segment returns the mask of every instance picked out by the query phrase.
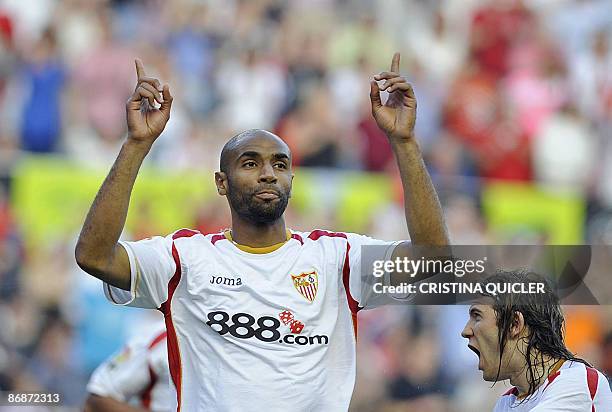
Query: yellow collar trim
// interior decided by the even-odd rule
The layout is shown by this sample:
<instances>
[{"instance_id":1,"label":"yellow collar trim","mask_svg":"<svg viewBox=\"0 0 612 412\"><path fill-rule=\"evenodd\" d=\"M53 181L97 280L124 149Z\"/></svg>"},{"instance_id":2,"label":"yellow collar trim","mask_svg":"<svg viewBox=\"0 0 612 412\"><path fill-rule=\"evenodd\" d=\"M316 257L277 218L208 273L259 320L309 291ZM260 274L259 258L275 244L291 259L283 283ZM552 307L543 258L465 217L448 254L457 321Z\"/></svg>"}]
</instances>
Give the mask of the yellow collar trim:
<instances>
[{"instance_id":1,"label":"yellow collar trim","mask_svg":"<svg viewBox=\"0 0 612 412\"><path fill-rule=\"evenodd\" d=\"M262 247L253 247L239 244L232 239L231 230L224 231L224 235L226 239L230 241L239 249L243 251L248 253L259 254L263 254L270 253L278 249L284 245L291 237L291 232L287 228L286 233L286 240L282 242L268 246Z\"/></svg>"}]
</instances>

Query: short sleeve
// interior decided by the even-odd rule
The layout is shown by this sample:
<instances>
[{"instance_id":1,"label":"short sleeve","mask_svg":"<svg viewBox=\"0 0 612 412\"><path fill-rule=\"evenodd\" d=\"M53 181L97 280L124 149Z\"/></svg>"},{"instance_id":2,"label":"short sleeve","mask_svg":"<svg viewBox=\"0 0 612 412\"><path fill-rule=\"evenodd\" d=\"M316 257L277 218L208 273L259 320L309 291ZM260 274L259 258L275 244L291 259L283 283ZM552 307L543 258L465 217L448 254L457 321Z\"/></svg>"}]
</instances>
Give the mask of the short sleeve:
<instances>
[{"instance_id":1,"label":"short sleeve","mask_svg":"<svg viewBox=\"0 0 612 412\"><path fill-rule=\"evenodd\" d=\"M366 308L371 308L379 305L374 303L372 292L373 275L369 267L363 267L364 264L370 266L366 263L375 260L389 260L391 257L396 246L404 241L385 241L376 239L363 235L348 233L347 236L348 243L349 289L350 296L358 303L359 309Z\"/></svg>"},{"instance_id":2,"label":"short sleeve","mask_svg":"<svg viewBox=\"0 0 612 412\"><path fill-rule=\"evenodd\" d=\"M126 345L119 353L113 356L100 365L93 373L87 386L87 391L92 394L105 397L109 397L122 402L127 402L132 398L143 392L150 385L150 376L148 364L148 354L147 347L143 345Z\"/></svg>"},{"instance_id":3,"label":"short sleeve","mask_svg":"<svg viewBox=\"0 0 612 412\"><path fill-rule=\"evenodd\" d=\"M129 291L114 287L105 283L104 290L106 297L115 304L146 308L159 308L161 304L167 300L168 294L168 284L176 270L176 265L172 253L172 235L164 237L158 236L134 242L118 242L126 250L130 264L130 273L131 279Z\"/></svg>"}]
</instances>

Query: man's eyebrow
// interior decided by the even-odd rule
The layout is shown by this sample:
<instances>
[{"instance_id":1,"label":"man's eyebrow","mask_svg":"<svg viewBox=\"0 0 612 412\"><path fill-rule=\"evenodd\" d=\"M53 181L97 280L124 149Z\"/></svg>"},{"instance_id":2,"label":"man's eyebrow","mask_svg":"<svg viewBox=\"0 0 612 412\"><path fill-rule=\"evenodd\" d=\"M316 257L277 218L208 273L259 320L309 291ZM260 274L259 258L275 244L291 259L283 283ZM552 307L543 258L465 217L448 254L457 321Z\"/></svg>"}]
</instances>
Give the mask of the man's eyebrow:
<instances>
[{"instance_id":1,"label":"man's eyebrow","mask_svg":"<svg viewBox=\"0 0 612 412\"><path fill-rule=\"evenodd\" d=\"M288 160L289 158L289 156L287 154L283 153L277 153L272 156L274 159L281 160L285 159Z\"/></svg>"},{"instance_id":2,"label":"man's eyebrow","mask_svg":"<svg viewBox=\"0 0 612 412\"><path fill-rule=\"evenodd\" d=\"M478 314L482 314L482 313L478 308L474 307L471 307L469 311L470 315Z\"/></svg>"},{"instance_id":3,"label":"man's eyebrow","mask_svg":"<svg viewBox=\"0 0 612 412\"><path fill-rule=\"evenodd\" d=\"M252 151L246 151L242 153L241 153L239 157L237 158L238 160L244 157L253 158L261 157L261 156L258 152Z\"/></svg>"}]
</instances>

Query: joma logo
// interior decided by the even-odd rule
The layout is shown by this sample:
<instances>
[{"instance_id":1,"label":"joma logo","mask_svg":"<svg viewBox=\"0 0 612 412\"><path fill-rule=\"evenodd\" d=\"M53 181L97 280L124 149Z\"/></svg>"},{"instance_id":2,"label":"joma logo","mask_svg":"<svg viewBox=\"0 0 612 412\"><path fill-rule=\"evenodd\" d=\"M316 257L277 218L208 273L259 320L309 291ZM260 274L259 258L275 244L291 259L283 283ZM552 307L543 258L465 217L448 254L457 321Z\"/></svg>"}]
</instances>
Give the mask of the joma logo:
<instances>
[{"instance_id":1,"label":"joma logo","mask_svg":"<svg viewBox=\"0 0 612 412\"><path fill-rule=\"evenodd\" d=\"M219 285L222 284L226 286L238 286L242 285L242 283L241 278L231 278L219 276L211 276L211 278L210 283Z\"/></svg>"}]
</instances>

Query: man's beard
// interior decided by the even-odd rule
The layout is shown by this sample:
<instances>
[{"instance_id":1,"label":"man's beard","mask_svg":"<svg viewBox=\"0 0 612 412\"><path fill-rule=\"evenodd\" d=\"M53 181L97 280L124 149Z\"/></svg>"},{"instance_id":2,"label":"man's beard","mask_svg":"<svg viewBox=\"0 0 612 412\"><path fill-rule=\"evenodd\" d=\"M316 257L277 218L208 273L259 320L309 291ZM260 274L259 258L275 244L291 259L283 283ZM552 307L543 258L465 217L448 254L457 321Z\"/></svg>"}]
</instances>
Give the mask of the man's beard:
<instances>
[{"instance_id":1,"label":"man's beard","mask_svg":"<svg viewBox=\"0 0 612 412\"><path fill-rule=\"evenodd\" d=\"M230 182L229 184L228 199L231 207L240 217L254 224L269 224L278 220L283 214L288 204L288 194L275 190L278 194L278 200L264 201L257 200L254 196L256 193L267 188L257 188L252 191L246 192L241 192L234 187Z\"/></svg>"}]
</instances>

